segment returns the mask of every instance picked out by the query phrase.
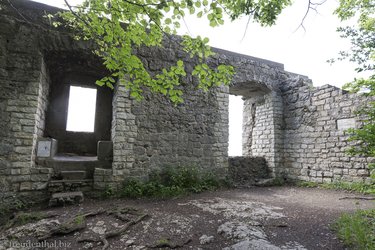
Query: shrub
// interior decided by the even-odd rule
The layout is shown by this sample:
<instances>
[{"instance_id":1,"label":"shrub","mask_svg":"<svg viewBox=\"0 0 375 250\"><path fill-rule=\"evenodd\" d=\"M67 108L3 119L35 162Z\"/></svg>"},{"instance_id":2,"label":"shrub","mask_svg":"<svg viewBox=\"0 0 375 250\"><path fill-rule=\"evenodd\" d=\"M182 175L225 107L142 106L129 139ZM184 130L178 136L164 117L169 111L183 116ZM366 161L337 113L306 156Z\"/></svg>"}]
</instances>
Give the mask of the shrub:
<instances>
[{"instance_id":1,"label":"shrub","mask_svg":"<svg viewBox=\"0 0 375 250\"><path fill-rule=\"evenodd\" d=\"M353 214L344 214L337 220L333 226L333 228L337 233L340 239L344 241L345 244L359 250L375 249L375 209L370 210L360 210Z\"/></svg>"},{"instance_id":2,"label":"shrub","mask_svg":"<svg viewBox=\"0 0 375 250\"><path fill-rule=\"evenodd\" d=\"M164 170L151 173L148 181L144 182L137 180L129 180L125 182L123 187L120 192L120 196L132 198L147 197L153 197L164 198L184 195L190 193L198 193L203 191L216 189L225 184L220 182L215 176L201 173L196 167L182 167L178 168L166 167Z\"/></svg>"}]
</instances>

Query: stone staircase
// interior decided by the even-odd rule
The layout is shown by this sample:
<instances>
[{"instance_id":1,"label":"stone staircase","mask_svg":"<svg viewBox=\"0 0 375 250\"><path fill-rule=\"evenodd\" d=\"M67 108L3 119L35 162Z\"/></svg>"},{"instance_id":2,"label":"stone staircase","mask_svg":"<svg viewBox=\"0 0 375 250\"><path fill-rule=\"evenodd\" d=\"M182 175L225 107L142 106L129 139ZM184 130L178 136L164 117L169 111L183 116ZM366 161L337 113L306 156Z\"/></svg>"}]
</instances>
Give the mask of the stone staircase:
<instances>
[{"instance_id":1,"label":"stone staircase","mask_svg":"<svg viewBox=\"0 0 375 250\"><path fill-rule=\"evenodd\" d=\"M52 195L50 201L50 206L66 205L71 204L78 203L83 201L83 192L90 192L93 188L93 179L95 168L111 168L111 161L100 160L95 156L94 156L58 155L48 159L39 160L37 164L53 169L53 175L47 186L48 190Z\"/></svg>"}]
</instances>

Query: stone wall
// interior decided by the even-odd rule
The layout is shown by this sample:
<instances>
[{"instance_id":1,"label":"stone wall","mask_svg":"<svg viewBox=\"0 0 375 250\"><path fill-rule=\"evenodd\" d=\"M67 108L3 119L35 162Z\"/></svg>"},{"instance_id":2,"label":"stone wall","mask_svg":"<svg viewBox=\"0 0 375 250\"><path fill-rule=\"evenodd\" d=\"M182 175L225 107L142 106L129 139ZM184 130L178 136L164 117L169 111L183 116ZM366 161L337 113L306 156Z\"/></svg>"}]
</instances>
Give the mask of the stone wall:
<instances>
[{"instance_id":1,"label":"stone wall","mask_svg":"<svg viewBox=\"0 0 375 250\"><path fill-rule=\"evenodd\" d=\"M207 92L197 91L197 82L190 74L196 61L181 50L178 37L166 37L165 48L137 48L136 51L152 74L172 65L179 59L183 60L188 74L182 81L181 87L185 92L183 104L173 106L165 97L145 91L145 99L139 102L132 99L124 86L118 84L113 94L112 112L103 112L112 116L111 131L108 124L105 138L113 141L113 169L97 169L94 174L95 188L102 188L119 184L128 178L147 179L149 172L168 166L196 166L222 177L228 176L228 94L241 95L245 101L243 136L244 140L243 151L245 156L263 157L267 163L271 176L322 182L328 182L334 180L369 181L367 163L372 159L346 156L345 151L349 146L343 127L355 121L357 127L361 122L355 119L354 110L367 100L356 95L351 95L331 86L313 88L310 81L305 77L285 72L282 64L216 49L216 55L209 60L209 65L230 64L235 67L236 73L231 86L214 88ZM81 41L75 41L63 30L52 28L43 17L46 11L54 13L58 9L27 1L19 0L12 2L28 21L24 20L7 3L0 3L0 116L0 191L43 190L51 175L51 170L35 167L35 147L38 136L48 136L45 128L47 107L52 107L51 90L59 72L68 73L78 70L91 75L102 75L106 73L101 64L91 53L92 43Z\"/></svg>"},{"instance_id":2,"label":"stone wall","mask_svg":"<svg viewBox=\"0 0 375 250\"><path fill-rule=\"evenodd\" d=\"M0 100L0 191L23 191L42 188L39 182L47 182L49 171L42 170L33 168L35 164L35 149L37 137L41 135L44 128L44 118L47 105L48 81L48 76L43 59L37 48L37 41L33 35L33 33L26 25L15 21L5 16L0 16L0 21L1 25L0 32L0 81L1 85Z\"/></svg>"},{"instance_id":3,"label":"stone wall","mask_svg":"<svg viewBox=\"0 0 375 250\"><path fill-rule=\"evenodd\" d=\"M262 181L270 178L271 171L268 166L265 158L261 157L229 157L229 180L236 186L243 187L247 187L259 184Z\"/></svg>"},{"instance_id":4,"label":"stone wall","mask_svg":"<svg viewBox=\"0 0 375 250\"><path fill-rule=\"evenodd\" d=\"M184 85L184 103L175 106L163 96L146 92L145 97L142 101L136 101L129 97L128 91L121 85L116 86L113 103L112 140L114 144L113 171L112 173L115 181L122 181L127 178L134 178L147 179L149 173L167 166L177 167L194 166L213 173L222 178L226 176L227 167L228 129L228 87L223 87L204 92L196 89L197 84L189 76L183 79ZM177 40L173 40L168 43L170 47L166 49L149 49L143 48L138 51L139 56L146 62L147 68L151 73L157 73L164 67L170 66L182 57L188 58L186 54L179 50ZM193 61L185 60L186 68L191 70Z\"/></svg>"},{"instance_id":5,"label":"stone wall","mask_svg":"<svg viewBox=\"0 0 375 250\"><path fill-rule=\"evenodd\" d=\"M369 172L367 165L373 159L362 157L351 157L346 154L346 150L353 145L355 145L355 142L348 142L349 135L344 131L350 127L360 128L361 122L355 112L369 100L364 97L356 94L350 94L338 88L329 85L325 85L317 88L313 88L309 80L300 76L290 76L281 86L284 103L284 120L285 122L283 131L284 135L284 170L286 175L290 178L308 181L319 182L344 181L370 181Z\"/></svg>"},{"instance_id":6,"label":"stone wall","mask_svg":"<svg viewBox=\"0 0 375 250\"><path fill-rule=\"evenodd\" d=\"M51 90L49 94L51 101L48 108L46 124L46 128L44 132L44 136L54 138L59 142L58 153L71 153L79 155L96 155L97 151L97 142L101 140L106 141L110 140L112 113L112 95L113 93L111 89L95 85L95 81L103 77L101 74L94 75L87 66L91 60L98 60L98 58L93 58L86 55L79 55L75 54L70 56L71 60L65 60L65 67L56 67L57 63L52 61L60 60L55 57L48 59L48 65L50 69L50 74L52 79L51 84ZM67 131L68 103L69 105L70 87L75 86L97 89L95 113L94 130L92 133L73 131ZM77 65L80 60L86 62L82 65ZM97 71L99 72L105 66L100 66ZM81 105L88 105L82 102Z\"/></svg>"},{"instance_id":7,"label":"stone wall","mask_svg":"<svg viewBox=\"0 0 375 250\"><path fill-rule=\"evenodd\" d=\"M278 92L273 92L247 99L245 99L244 104L243 119L244 117L243 128L243 155L245 156L264 157L267 161L274 177L282 170L282 149L283 151L282 139L283 105L281 97Z\"/></svg>"}]
</instances>

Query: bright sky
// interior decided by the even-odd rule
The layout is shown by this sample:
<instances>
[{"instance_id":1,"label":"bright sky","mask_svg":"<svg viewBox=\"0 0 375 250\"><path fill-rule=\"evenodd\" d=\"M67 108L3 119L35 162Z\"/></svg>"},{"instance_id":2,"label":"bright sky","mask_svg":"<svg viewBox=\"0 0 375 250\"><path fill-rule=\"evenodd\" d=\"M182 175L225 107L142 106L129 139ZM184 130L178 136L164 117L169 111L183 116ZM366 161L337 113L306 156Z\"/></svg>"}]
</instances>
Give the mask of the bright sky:
<instances>
[{"instance_id":1,"label":"bright sky","mask_svg":"<svg viewBox=\"0 0 375 250\"><path fill-rule=\"evenodd\" d=\"M68 113L67 124L66 131L84 132L94 132L95 116L96 104L97 90L93 88L85 88L74 86L70 86L69 100Z\"/></svg>"},{"instance_id":2,"label":"bright sky","mask_svg":"<svg viewBox=\"0 0 375 250\"><path fill-rule=\"evenodd\" d=\"M305 29L298 28L307 9L308 0L297 0L292 6L285 9L277 21L277 25L267 29L251 22L246 30L247 18L233 22L227 21L222 27L211 28L205 19L185 18L188 29L184 26L179 34L183 34L189 31L192 36L200 35L209 38L211 46L248 55L283 63L287 71L305 75L311 78L315 86L326 84L334 85L339 87L355 78L354 65L347 62L339 62L332 66L325 61L337 57L339 51L350 49L348 41L340 38L335 29L341 25L337 17L332 14L338 4L338 0L329 0L318 8L318 14L311 10L304 22ZM235 135L235 130L238 134L242 115L241 107L237 106L230 115L230 154L235 155L240 154L240 135ZM61 7L64 5L64 0L33 0ZM69 3L76 4L77 0L69 0ZM231 105L238 102L231 99ZM236 149L233 149L233 145L237 145Z\"/></svg>"}]
</instances>

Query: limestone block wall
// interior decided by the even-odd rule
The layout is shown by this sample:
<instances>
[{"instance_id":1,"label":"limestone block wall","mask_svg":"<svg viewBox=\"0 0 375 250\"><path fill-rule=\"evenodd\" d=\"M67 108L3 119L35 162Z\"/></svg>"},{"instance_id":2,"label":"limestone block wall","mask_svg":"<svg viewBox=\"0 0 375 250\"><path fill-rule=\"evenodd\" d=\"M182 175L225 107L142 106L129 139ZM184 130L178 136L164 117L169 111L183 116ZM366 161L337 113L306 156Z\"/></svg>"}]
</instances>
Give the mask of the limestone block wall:
<instances>
[{"instance_id":1,"label":"limestone block wall","mask_svg":"<svg viewBox=\"0 0 375 250\"><path fill-rule=\"evenodd\" d=\"M228 94L219 90L205 93L191 89L186 93L184 104L174 107L162 97L154 96L142 102L135 102L132 107L132 112L135 116L135 121L138 131L134 143L134 156L133 173L130 175L139 176L145 173L167 166L177 167L182 166L196 166L204 170L222 177L226 175L227 164L228 126L228 110L223 107L228 107ZM225 91L225 87L221 90Z\"/></svg>"},{"instance_id":2,"label":"limestone block wall","mask_svg":"<svg viewBox=\"0 0 375 250\"><path fill-rule=\"evenodd\" d=\"M271 172L264 157L229 157L229 167L228 174L229 178L235 186L246 187L256 185L259 181L267 179L270 177Z\"/></svg>"},{"instance_id":3,"label":"limestone block wall","mask_svg":"<svg viewBox=\"0 0 375 250\"><path fill-rule=\"evenodd\" d=\"M283 105L280 93L273 91L269 93L244 100L243 123L243 152L244 156L264 157L267 161L272 172L272 176L277 176L280 171L282 171L282 149L283 151L282 135Z\"/></svg>"},{"instance_id":4,"label":"limestone block wall","mask_svg":"<svg viewBox=\"0 0 375 250\"><path fill-rule=\"evenodd\" d=\"M313 88L307 78L285 72L282 64L215 49L216 55L210 59L209 65L232 64L237 72L230 87L218 87L206 92L197 89L197 81L189 74L183 79L181 87L185 92L183 104L174 106L164 97L145 91L145 99L139 102L132 99L124 86L118 85L114 91L112 106L111 138L113 142L113 169L97 169L94 178L97 189L120 183L127 178L137 178L146 179L150 172L168 166L196 166L222 177L227 176L228 164L228 93L244 96L245 101L243 139L244 156L264 157L273 176L284 176L288 178L322 182L335 180L368 181L369 172L366 166L371 159L347 156L345 151L350 145L342 127L354 120L355 126L361 126L353 111L367 100L356 95L351 95L331 86ZM82 71L106 73L101 64L91 53L92 43L75 41L63 30L53 29L43 18L45 10L53 12L58 10L24 0L18 0L13 2L30 22L21 19L10 5L0 2L0 177L0 191L23 191L43 189L50 177L50 170L34 167L35 149L38 136L45 135L45 111L50 102L48 95L53 77L59 78L58 72L73 72L72 61L76 61ZM191 72L196 62L180 49L178 37L166 37L165 48L138 48L137 52L151 74L156 74L163 68L168 68L180 59L184 61L186 72Z\"/></svg>"},{"instance_id":5,"label":"limestone block wall","mask_svg":"<svg viewBox=\"0 0 375 250\"><path fill-rule=\"evenodd\" d=\"M33 31L27 27L24 23L15 21L7 16L1 15L0 20L1 25L0 30L0 83L1 87L0 98L0 190L5 192L8 191L23 191L44 189L45 185L41 183L47 181L49 177L49 170L43 170L34 168L35 149L36 145L37 137L42 135L44 127L44 118L47 105L48 87L48 77L46 72L46 68L41 55L37 48L37 41L33 35Z\"/></svg>"},{"instance_id":6,"label":"limestone block wall","mask_svg":"<svg viewBox=\"0 0 375 250\"><path fill-rule=\"evenodd\" d=\"M195 166L215 174L221 177L225 177L228 166L227 152L228 144L228 87L219 87L208 92L204 92L196 89L197 83L189 76L184 79L184 103L175 106L163 96L146 92L145 98L140 102L130 98L129 93L121 84L116 87L113 102L112 140L114 144L112 179L116 184L128 178L147 179L149 173L167 166L176 167ZM168 45L176 49L140 49L138 53L148 65L148 69L151 73L160 71L162 68L170 66L176 62L178 58L187 57L185 53L179 51L176 40ZM185 61L187 70L192 70L192 58ZM112 184L106 182L97 185L97 188Z\"/></svg>"},{"instance_id":7,"label":"limestone block wall","mask_svg":"<svg viewBox=\"0 0 375 250\"><path fill-rule=\"evenodd\" d=\"M284 151L283 158L284 170L290 178L316 182L349 181L370 181L367 165L373 159L362 157L349 157L345 151L355 142L348 142L348 135L343 131L349 126L359 127L361 122L354 112L368 101L365 97L354 94L350 94L338 88L329 85L325 85L317 88L313 88L310 81L304 77L296 76L290 76L290 78L281 85L284 103Z\"/></svg>"}]
</instances>

